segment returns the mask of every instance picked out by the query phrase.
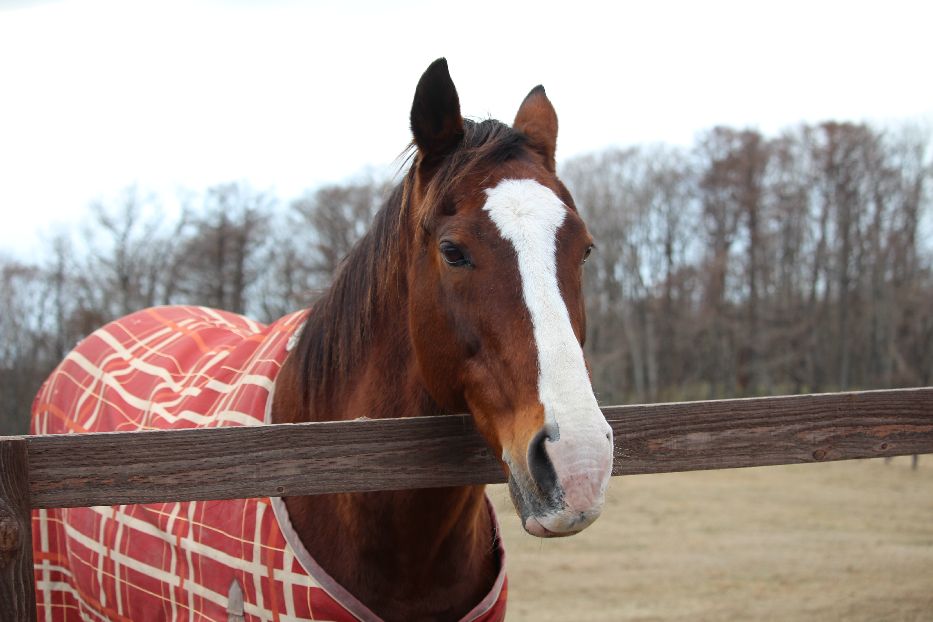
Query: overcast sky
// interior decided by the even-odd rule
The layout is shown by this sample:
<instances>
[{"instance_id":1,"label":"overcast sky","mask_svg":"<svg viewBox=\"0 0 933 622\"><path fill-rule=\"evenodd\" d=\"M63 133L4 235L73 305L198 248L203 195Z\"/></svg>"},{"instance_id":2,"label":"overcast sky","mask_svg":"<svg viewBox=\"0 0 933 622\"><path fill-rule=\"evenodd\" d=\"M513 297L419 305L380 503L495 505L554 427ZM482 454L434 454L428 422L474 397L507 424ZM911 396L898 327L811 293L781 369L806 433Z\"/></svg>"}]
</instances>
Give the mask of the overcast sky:
<instances>
[{"instance_id":1,"label":"overcast sky","mask_svg":"<svg viewBox=\"0 0 933 622\"><path fill-rule=\"evenodd\" d=\"M408 140L408 112L417 78L433 59L446 55L465 115L510 120L530 87L543 83L561 120L559 159L610 146L654 142L689 144L697 132L717 124L757 127L768 134L803 120L914 121L933 128L933 2L591 2L580 0L520 2L327 2L216 0L137 2L133 0L0 1L0 248L28 257L43 245L37 231L78 221L93 198L111 196L131 183L169 195L182 186L199 191L214 183L242 179L287 199L323 182L345 180L369 166L386 175Z\"/></svg>"}]
</instances>

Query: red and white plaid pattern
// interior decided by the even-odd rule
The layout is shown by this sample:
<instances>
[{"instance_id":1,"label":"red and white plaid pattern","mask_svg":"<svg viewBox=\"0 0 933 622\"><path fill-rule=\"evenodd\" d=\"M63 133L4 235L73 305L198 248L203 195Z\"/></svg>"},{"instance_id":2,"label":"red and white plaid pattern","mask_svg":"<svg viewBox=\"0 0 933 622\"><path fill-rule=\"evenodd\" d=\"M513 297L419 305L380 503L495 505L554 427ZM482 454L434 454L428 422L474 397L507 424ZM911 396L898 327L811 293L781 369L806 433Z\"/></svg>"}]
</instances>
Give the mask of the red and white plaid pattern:
<instances>
[{"instance_id":1,"label":"red and white plaid pattern","mask_svg":"<svg viewBox=\"0 0 933 622\"><path fill-rule=\"evenodd\" d=\"M375 620L376 616L333 580L311 559L290 525L281 499L255 499L42 510L33 511L34 558L39 621L225 621L238 614L248 621ZM275 380L307 312L292 313L267 327L230 313L198 307L160 307L137 312L97 330L68 355L41 388L33 407L32 434L46 434L249 425L260 425L267 421ZM503 564L493 590L465 619L487 622L504 619L507 590ZM242 591L242 609L230 600L231 588ZM493 533L501 558L504 563L500 540Z\"/></svg>"}]
</instances>

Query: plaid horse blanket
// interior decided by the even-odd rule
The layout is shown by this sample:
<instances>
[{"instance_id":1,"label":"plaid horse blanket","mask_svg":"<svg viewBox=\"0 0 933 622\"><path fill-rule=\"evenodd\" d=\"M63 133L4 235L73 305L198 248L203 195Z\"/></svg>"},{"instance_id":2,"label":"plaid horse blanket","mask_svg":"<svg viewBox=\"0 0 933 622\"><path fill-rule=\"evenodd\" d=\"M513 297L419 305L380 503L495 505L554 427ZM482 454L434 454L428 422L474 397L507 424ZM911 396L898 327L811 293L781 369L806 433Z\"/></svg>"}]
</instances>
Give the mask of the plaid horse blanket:
<instances>
[{"instance_id":1,"label":"plaid horse blanket","mask_svg":"<svg viewBox=\"0 0 933 622\"><path fill-rule=\"evenodd\" d=\"M378 620L377 616L336 582L311 558L293 529L281 498L256 499L37 510L33 513L34 560L39 621L221 621ZM306 312L293 313L265 327L239 315L205 308L180 306L146 309L108 324L81 342L62 362L40 389L33 406L31 433L39 434L254 425L268 423L275 379L301 328ZM500 571L494 588L463 620L484 622L504 619L507 592L501 543L495 532L489 536L500 554Z\"/></svg>"}]
</instances>

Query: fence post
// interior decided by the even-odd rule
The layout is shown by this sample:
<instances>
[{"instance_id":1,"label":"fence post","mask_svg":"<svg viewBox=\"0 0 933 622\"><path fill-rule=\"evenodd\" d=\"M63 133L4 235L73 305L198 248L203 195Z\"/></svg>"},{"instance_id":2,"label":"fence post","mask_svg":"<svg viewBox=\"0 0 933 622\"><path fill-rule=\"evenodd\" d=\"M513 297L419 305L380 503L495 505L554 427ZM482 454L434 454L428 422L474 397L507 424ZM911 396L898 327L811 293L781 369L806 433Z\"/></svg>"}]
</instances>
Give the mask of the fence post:
<instances>
[{"instance_id":1,"label":"fence post","mask_svg":"<svg viewBox=\"0 0 933 622\"><path fill-rule=\"evenodd\" d=\"M36 618L35 590L32 551L31 520L31 510L29 496L27 448L25 439L20 438L4 439L0 436L0 622L34 622Z\"/></svg>"}]
</instances>

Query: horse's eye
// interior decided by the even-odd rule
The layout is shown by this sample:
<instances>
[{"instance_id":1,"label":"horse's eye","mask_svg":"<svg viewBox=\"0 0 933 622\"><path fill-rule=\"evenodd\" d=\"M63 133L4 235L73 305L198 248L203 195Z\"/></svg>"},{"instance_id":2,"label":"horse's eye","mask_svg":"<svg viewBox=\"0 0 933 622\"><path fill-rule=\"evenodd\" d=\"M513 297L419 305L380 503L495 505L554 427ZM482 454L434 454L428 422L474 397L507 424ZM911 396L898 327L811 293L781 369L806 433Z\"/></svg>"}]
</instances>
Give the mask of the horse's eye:
<instances>
[{"instance_id":1,"label":"horse's eye","mask_svg":"<svg viewBox=\"0 0 933 622\"><path fill-rule=\"evenodd\" d=\"M462 250L454 244L448 241L443 241L440 245L440 250L444 259L449 265L458 267L462 266L471 265L470 262L464 254Z\"/></svg>"},{"instance_id":2,"label":"horse's eye","mask_svg":"<svg viewBox=\"0 0 933 622\"><path fill-rule=\"evenodd\" d=\"M594 244L593 246L592 244L586 248L583 258L583 263L585 263L590 256L594 248Z\"/></svg>"}]
</instances>

